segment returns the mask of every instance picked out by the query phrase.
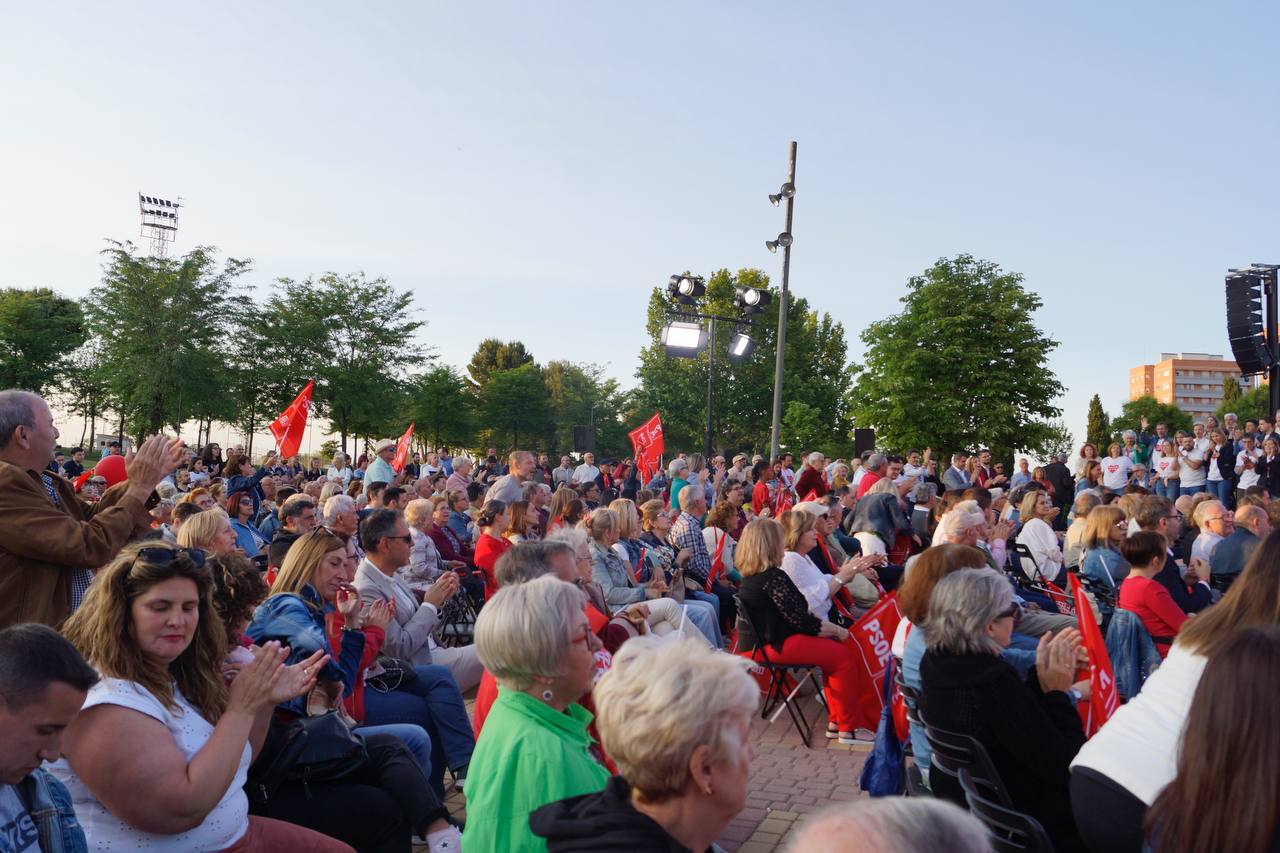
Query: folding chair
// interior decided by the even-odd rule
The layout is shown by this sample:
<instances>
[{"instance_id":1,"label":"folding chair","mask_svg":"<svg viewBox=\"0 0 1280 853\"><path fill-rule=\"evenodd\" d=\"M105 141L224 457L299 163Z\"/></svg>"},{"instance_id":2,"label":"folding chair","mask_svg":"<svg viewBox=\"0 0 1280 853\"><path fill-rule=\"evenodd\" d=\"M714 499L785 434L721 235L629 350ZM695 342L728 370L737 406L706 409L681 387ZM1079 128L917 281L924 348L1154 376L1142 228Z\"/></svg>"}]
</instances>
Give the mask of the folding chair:
<instances>
[{"instance_id":1,"label":"folding chair","mask_svg":"<svg viewBox=\"0 0 1280 853\"><path fill-rule=\"evenodd\" d=\"M439 615L440 621L435 633L437 643L442 647L458 647L471 644L474 639L474 629L477 614L465 590L461 590L443 603Z\"/></svg>"},{"instance_id":2,"label":"folding chair","mask_svg":"<svg viewBox=\"0 0 1280 853\"><path fill-rule=\"evenodd\" d=\"M785 708L806 746L811 748L811 725L805 716L797 697L804 684L814 677L815 670L819 669L816 664L774 662L769 659L767 643L763 642L739 596L734 595L739 620L743 623L755 641L756 648L750 652L739 652L766 671L769 676L765 699L761 711L761 717L772 724ZM816 694L820 704L825 704L820 689ZM803 677L796 681L795 676L801 673Z\"/></svg>"},{"instance_id":3,"label":"folding chair","mask_svg":"<svg viewBox=\"0 0 1280 853\"><path fill-rule=\"evenodd\" d=\"M983 795L969 770L961 767L957 774L970 812L982 822L989 832L995 853L1054 853L1055 849L1043 827L1035 818L992 801Z\"/></svg>"},{"instance_id":4,"label":"folding chair","mask_svg":"<svg viewBox=\"0 0 1280 853\"><path fill-rule=\"evenodd\" d=\"M933 751L931 766L931 774L938 770L951 777L957 777L961 770L968 771L977 786L981 788L985 796L993 799L1006 807L1012 807L1012 801L998 772L982 744L972 736L948 731L926 724L926 735Z\"/></svg>"}]
</instances>

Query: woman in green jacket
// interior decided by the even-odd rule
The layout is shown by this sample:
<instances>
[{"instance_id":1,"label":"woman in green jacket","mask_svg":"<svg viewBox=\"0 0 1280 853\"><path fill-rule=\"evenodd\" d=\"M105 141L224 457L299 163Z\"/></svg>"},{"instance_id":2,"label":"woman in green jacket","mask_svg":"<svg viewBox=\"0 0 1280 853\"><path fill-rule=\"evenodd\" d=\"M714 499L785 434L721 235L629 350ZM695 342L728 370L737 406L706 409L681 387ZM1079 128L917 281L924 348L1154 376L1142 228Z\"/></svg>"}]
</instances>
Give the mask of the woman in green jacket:
<instances>
[{"instance_id":1,"label":"woman in green jacket","mask_svg":"<svg viewBox=\"0 0 1280 853\"><path fill-rule=\"evenodd\" d=\"M468 817L462 845L466 851L547 851L546 841L531 833L529 813L548 803L601 790L611 776L592 753L594 742L586 730L593 715L576 702L591 689L596 670L595 654L602 646L588 624L584 609L587 600L579 588L548 575L533 581L499 589L480 612L474 631L478 657L499 684L498 696L487 716L471 762L466 793Z\"/></svg>"}]
</instances>

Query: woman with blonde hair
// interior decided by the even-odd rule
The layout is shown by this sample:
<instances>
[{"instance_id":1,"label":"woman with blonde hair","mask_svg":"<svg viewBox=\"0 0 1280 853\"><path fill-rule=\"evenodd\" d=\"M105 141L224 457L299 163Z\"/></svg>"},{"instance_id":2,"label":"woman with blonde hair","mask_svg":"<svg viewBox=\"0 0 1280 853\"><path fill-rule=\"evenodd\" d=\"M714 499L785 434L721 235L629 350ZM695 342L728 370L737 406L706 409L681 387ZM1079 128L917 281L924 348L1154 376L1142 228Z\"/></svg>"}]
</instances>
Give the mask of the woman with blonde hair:
<instances>
[{"instance_id":1,"label":"woman with blonde hair","mask_svg":"<svg viewBox=\"0 0 1280 853\"><path fill-rule=\"evenodd\" d=\"M718 654L697 644L683 644L674 650L654 638L635 638L617 652L612 665L593 690L602 745L621 771L600 791L554 802L535 810L528 820L534 834L546 839L549 852L576 848L589 837L592 851L639 851L706 850L745 805L753 748L749 734L751 718L759 702L759 688L747 673L747 664L741 657Z\"/></svg>"},{"instance_id":2,"label":"woman with blonde hair","mask_svg":"<svg viewBox=\"0 0 1280 853\"><path fill-rule=\"evenodd\" d=\"M177 546L184 548L196 548L213 553L223 553L240 552L237 542L236 534L226 513L220 509L197 513L184 521L176 535Z\"/></svg>"},{"instance_id":3,"label":"woman with blonde hair","mask_svg":"<svg viewBox=\"0 0 1280 853\"><path fill-rule=\"evenodd\" d=\"M212 602L212 579L203 552L150 541L128 546L98 575L82 605L65 624L64 633L103 678L89 690L83 709L62 737L63 758L50 768L70 793L90 849L180 851L349 850L344 845L302 827L250 815L244 786L252 759L261 749L275 704L309 692L327 659L321 651L290 667L282 666L287 651L274 642L255 650L227 685L220 670L228 648L226 632Z\"/></svg>"},{"instance_id":4,"label":"woman with blonde hair","mask_svg":"<svg viewBox=\"0 0 1280 853\"><path fill-rule=\"evenodd\" d=\"M1120 545L1125 541L1128 531L1128 521L1122 508L1113 504L1093 508L1086 520L1086 525L1082 540L1084 552L1080 570L1081 574L1105 584L1114 591L1128 573L1129 567L1120 552Z\"/></svg>"},{"instance_id":5,"label":"woman with blonde hair","mask_svg":"<svg viewBox=\"0 0 1280 853\"><path fill-rule=\"evenodd\" d=\"M851 582L856 575L875 570L868 568L861 568L856 558L847 562L834 574L828 574L821 571L808 555L816 546L818 533L816 516L802 510L790 510L783 513L780 519L784 532L785 553L781 561L780 570L788 576L807 601L810 613L822 622L828 619L836 594Z\"/></svg>"},{"instance_id":6,"label":"woman with blonde hair","mask_svg":"<svg viewBox=\"0 0 1280 853\"><path fill-rule=\"evenodd\" d=\"M639 512L634 501L624 498L620 498L611 502L608 507L617 515L619 527L618 534L619 538L613 549L629 566L633 575L640 571L640 559L645 546L638 539L641 532Z\"/></svg>"},{"instance_id":7,"label":"woman with blonde hair","mask_svg":"<svg viewBox=\"0 0 1280 853\"><path fill-rule=\"evenodd\" d=\"M1020 507L1020 519L1023 524L1016 541L1030 550L1032 560L1022 559L1022 571L1034 582L1038 577L1065 587L1066 581L1061 541L1050 523L1059 516L1059 510L1053 504L1048 492L1036 490L1025 494Z\"/></svg>"},{"instance_id":8,"label":"woman with blonde hair","mask_svg":"<svg viewBox=\"0 0 1280 853\"><path fill-rule=\"evenodd\" d=\"M554 493L549 507L548 532L557 529L562 526L575 526L581 519L585 506L576 490L571 488L561 488Z\"/></svg>"}]
</instances>

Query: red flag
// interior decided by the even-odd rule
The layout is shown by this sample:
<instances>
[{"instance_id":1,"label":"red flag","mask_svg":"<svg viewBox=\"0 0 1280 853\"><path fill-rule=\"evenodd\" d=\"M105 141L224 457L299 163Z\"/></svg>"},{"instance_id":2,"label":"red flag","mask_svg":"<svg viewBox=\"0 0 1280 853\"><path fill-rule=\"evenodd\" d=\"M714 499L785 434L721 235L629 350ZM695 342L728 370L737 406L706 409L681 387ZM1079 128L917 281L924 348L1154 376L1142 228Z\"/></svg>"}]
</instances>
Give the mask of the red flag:
<instances>
[{"instance_id":1,"label":"red flag","mask_svg":"<svg viewBox=\"0 0 1280 853\"><path fill-rule=\"evenodd\" d=\"M652 479L656 473L659 460L665 452L663 430L660 414L656 412L650 419L630 432L629 436L633 445L635 463L642 476L642 485Z\"/></svg>"},{"instance_id":2,"label":"red flag","mask_svg":"<svg viewBox=\"0 0 1280 853\"><path fill-rule=\"evenodd\" d=\"M805 502L816 501L820 499L815 489L811 489L801 500L801 502Z\"/></svg>"},{"instance_id":3,"label":"red flag","mask_svg":"<svg viewBox=\"0 0 1280 853\"><path fill-rule=\"evenodd\" d=\"M393 470L398 474L403 470L407 461L414 429L414 423L411 422L407 430L397 442L396 452L391 463Z\"/></svg>"},{"instance_id":4,"label":"red flag","mask_svg":"<svg viewBox=\"0 0 1280 853\"><path fill-rule=\"evenodd\" d=\"M1118 707L1119 701L1113 670L1102 634L1093 615L1093 610L1078 578L1073 574L1069 578L1084 646L1089 653L1090 687L1091 696L1088 702L1081 702L1078 708L1083 721L1086 736L1090 737L1107 722Z\"/></svg>"},{"instance_id":5,"label":"red flag","mask_svg":"<svg viewBox=\"0 0 1280 853\"><path fill-rule=\"evenodd\" d=\"M876 730L883 710L883 681L891 651L891 642L901 617L896 598L896 593L888 593L850 628L848 644L856 650L863 668L863 677L859 679L858 719L847 725Z\"/></svg>"},{"instance_id":6,"label":"red flag","mask_svg":"<svg viewBox=\"0 0 1280 853\"><path fill-rule=\"evenodd\" d=\"M1067 616L1077 616L1077 609L1074 605L1072 598L1063 590L1051 581L1042 578L1042 582L1048 595L1057 607L1060 613ZM1086 612L1093 612L1089 610Z\"/></svg>"},{"instance_id":7,"label":"red flag","mask_svg":"<svg viewBox=\"0 0 1280 853\"><path fill-rule=\"evenodd\" d=\"M311 379L285 411L270 424L269 429L275 439L281 459L288 459L298 454L306 426L311 404L314 381Z\"/></svg>"}]
</instances>

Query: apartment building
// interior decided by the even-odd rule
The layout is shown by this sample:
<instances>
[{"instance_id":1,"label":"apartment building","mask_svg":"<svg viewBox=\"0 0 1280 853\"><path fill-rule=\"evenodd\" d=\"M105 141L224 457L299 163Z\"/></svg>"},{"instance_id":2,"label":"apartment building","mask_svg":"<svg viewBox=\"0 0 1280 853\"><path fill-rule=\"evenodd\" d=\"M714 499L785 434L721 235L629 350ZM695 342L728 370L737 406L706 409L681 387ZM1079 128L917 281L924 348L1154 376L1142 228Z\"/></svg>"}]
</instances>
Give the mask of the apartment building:
<instances>
[{"instance_id":1,"label":"apartment building","mask_svg":"<svg viewBox=\"0 0 1280 853\"><path fill-rule=\"evenodd\" d=\"M1217 354L1197 353L1161 353L1158 363L1138 366L1130 369L1129 400L1149 395L1166 404L1174 404L1195 419L1213 413L1221 403L1224 377L1230 377L1240 382L1240 372L1236 363Z\"/></svg>"}]
</instances>

